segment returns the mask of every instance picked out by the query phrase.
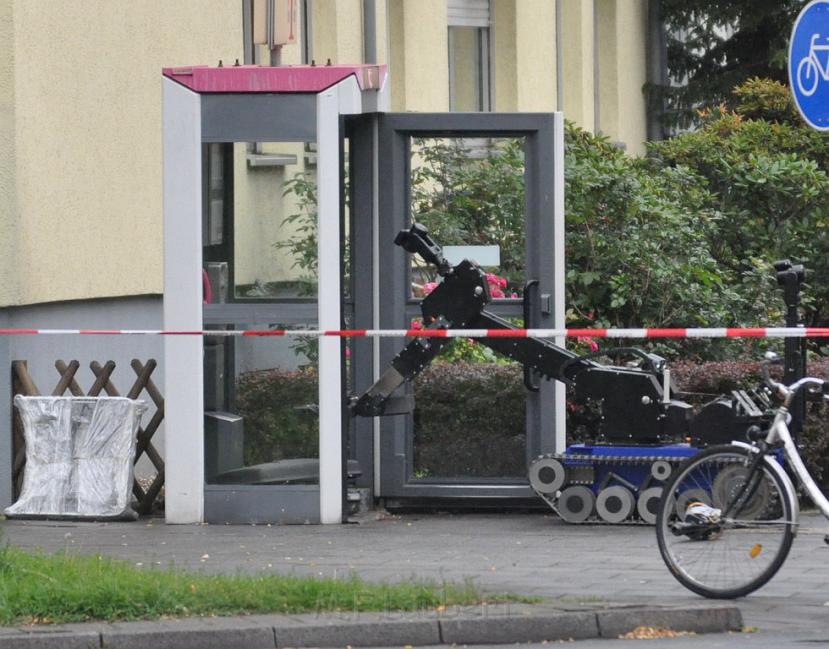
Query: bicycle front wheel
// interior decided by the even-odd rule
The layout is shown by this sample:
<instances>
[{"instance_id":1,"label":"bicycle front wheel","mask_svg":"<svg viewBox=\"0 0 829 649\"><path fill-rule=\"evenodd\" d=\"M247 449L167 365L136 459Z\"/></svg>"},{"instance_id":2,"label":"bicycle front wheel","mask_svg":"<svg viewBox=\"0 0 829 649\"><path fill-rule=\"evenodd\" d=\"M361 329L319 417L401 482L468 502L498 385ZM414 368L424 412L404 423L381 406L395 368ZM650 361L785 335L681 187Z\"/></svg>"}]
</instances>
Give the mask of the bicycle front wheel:
<instances>
[{"instance_id":1,"label":"bicycle front wheel","mask_svg":"<svg viewBox=\"0 0 829 649\"><path fill-rule=\"evenodd\" d=\"M751 471L750 466L755 454L743 446L725 445L706 449L683 463L667 483L659 506L656 524L657 537L661 555L674 577L687 588L707 598L728 599L744 596L766 584L782 565L790 549L796 530L796 503L790 482L770 464L774 459L765 459Z\"/></svg>"}]
</instances>

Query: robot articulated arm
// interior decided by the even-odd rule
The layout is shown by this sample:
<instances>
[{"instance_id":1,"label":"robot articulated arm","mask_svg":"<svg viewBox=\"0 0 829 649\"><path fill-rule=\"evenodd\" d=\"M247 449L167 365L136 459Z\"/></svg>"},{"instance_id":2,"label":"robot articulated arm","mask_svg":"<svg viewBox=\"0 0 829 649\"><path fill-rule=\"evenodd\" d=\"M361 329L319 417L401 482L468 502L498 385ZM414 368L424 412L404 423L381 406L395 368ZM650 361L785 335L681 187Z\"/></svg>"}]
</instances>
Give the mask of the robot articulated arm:
<instances>
[{"instance_id":1,"label":"robot articulated arm","mask_svg":"<svg viewBox=\"0 0 829 649\"><path fill-rule=\"evenodd\" d=\"M644 363L639 367L617 367L598 364L592 358L579 356L546 340L535 338L497 338L479 338L480 343L519 362L549 380L559 380L575 386L576 397L585 400L599 400L602 410L601 435L609 441L625 441L633 443L657 443L668 437L676 438L687 434L690 405L664 397L663 359L639 350L632 350ZM452 267L443 256L441 247L432 240L425 226L416 223L396 236L395 243L435 266L443 280L421 302L424 329L517 329L510 323L484 309L491 301L486 275L478 265L467 259ZM411 411L411 401L394 397L394 392L407 381L412 381L452 339L423 337L412 339L393 360L390 367L361 396L352 398L351 411L356 416L377 416Z\"/></svg>"}]
</instances>

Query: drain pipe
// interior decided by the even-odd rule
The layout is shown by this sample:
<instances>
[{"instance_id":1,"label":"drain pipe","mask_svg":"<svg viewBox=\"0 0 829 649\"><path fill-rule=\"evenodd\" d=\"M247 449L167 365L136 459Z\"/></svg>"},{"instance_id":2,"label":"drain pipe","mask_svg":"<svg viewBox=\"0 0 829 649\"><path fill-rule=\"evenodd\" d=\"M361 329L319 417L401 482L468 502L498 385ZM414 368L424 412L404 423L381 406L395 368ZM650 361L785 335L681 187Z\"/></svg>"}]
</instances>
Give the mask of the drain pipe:
<instances>
[{"instance_id":1,"label":"drain pipe","mask_svg":"<svg viewBox=\"0 0 829 649\"><path fill-rule=\"evenodd\" d=\"M647 80L651 87L650 96L647 97L648 104L646 108L648 139L652 141L665 139L665 132L660 120L665 108L665 102L660 98L658 102L654 99L669 83L667 68L667 39L666 28L663 23L660 8L660 3L655 0L651 0L648 4L647 43Z\"/></svg>"},{"instance_id":2,"label":"drain pipe","mask_svg":"<svg viewBox=\"0 0 829 649\"><path fill-rule=\"evenodd\" d=\"M376 44L376 0L363 0L363 63L377 63Z\"/></svg>"}]
</instances>

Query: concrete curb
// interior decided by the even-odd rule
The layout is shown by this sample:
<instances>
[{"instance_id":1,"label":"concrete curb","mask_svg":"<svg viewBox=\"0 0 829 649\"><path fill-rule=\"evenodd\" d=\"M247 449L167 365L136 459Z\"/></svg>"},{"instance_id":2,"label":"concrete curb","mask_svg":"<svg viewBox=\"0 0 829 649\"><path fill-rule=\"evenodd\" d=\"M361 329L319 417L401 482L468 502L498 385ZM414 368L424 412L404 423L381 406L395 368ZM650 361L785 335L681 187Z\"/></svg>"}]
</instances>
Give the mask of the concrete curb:
<instances>
[{"instance_id":1,"label":"concrete curb","mask_svg":"<svg viewBox=\"0 0 829 649\"><path fill-rule=\"evenodd\" d=\"M73 624L50 627L0 628L0 649L281 649L285 647L325 647L342 646L367 647L384 645L497 644L595 638L615 638L640 626L652 626L699 633L737 631L742 628L742 615L737 607L707 606L677 608L633 607L555 612L534 610L530 607L491 614L485 610L475 616L464 613L455 615L431 612L409 613L369 613L334 615L265 615L223 618L199 618L108 624Z\"/></svg>"}]
</instances>

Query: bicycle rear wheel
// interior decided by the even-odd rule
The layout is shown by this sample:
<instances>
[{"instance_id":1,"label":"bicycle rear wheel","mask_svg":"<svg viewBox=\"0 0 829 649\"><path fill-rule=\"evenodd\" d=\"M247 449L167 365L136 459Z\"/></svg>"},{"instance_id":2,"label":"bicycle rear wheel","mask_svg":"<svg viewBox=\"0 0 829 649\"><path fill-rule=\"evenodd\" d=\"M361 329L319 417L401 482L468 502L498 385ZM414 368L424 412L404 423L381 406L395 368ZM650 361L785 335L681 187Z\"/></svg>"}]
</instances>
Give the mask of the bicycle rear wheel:
<instances>
[{"instance_id":1,"label":"bicycle rear wheel","mask_svg":"<svg viewBox=\"0 0 829 649\"><path fill-rule=\"evenodd\" d=\"M761 587L773 577L786 558L796 531L796 504L790 482L769 464L775 460L763 460L752 473L748 468L754 455L745 447L724 444L701 451L681 465L666 485L659 507L656 524L657 538L661 555L674 577L687 588L708 598L729 599L743 596ZM742 488L748 482L748 489Z\"/></svg>"}]
</instances>

